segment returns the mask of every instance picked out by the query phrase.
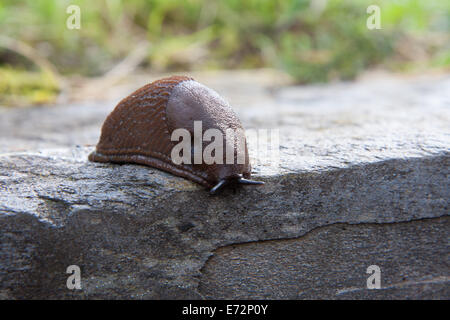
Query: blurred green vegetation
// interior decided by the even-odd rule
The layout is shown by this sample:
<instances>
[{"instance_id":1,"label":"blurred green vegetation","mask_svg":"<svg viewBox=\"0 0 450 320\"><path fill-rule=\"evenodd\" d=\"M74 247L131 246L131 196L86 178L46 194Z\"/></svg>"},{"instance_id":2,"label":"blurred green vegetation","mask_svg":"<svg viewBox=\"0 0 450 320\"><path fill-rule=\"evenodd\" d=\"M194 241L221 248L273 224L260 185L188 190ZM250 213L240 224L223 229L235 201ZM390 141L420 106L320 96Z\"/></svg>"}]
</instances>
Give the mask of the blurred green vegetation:
<instances>
[{"instance_id":1,"label":"blurred green vegetation","mask_svg":"<svg viewBox=\"0 0 450 320\"><path fill-rule=\"evenodd\" d=\"M148 58L142 66L158 72L165 71L274 67L290 73L299 83L322 82L338 79L352 79L365 69L376 67L397 71L423 70L429 68L448 68L450 64L450 1L434 0L243 0L97 0L1 0L0 5L0 34L32 46L43 57L52 63L61 75L99 76L109 70L126 56L143 40L149 40ZM24 95L51 97L57 90L51 77L44 76L40 88L35 74L47 74L49 70L39 70L32 61L0 46L0 103L5 103L5 96L12 92L20 94L22 80ZM69 30L66 26L66 9L71 3L81 7L81 30ZM374 4L381 8L381 30L367 30L367 7Z\"/></svg>"},{"instance_id":2,"label":"blurred green vegetation","mask_svg":"<svg viewBox=\"0 0 450 320\"><path fill-rule=\"evenodd\" d=\"M32 72L24 70L16 69L15 69L8 66L0 68L0 102L5 105L23 105L47 103L53 101L58 93L58 85L53 75L47 72Z\"/></svg>"}]
</instances>

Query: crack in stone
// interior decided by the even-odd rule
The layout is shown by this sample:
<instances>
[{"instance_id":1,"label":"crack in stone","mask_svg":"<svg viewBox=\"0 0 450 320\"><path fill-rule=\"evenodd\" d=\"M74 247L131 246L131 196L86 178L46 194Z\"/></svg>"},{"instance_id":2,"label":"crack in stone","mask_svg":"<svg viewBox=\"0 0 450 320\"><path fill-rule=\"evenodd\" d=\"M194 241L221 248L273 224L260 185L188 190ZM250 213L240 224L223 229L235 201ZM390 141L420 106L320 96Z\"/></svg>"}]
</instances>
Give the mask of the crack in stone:
<instances>
[{"instance_id":1,"label":"crack in stone","mask_svg":"<svg viewBox=\"0 0 450 320\"><path fill-rule=\"evenodd\" d=\"M202 296L199 287L201 283L201 279L204 275L204 271L207 266L214 257L217 251L231 247L243 246L248 245L272 242L281 242L293 240L301 240L321 230L334 226L369 226L392 225L401 225L414 223L424 221L433 221L450 216L449 213L434 217L427 217L408 220L404 221L384 222L358 222L354 223L348 222L336 222L315 227L297 237L291 237L268 239L244 242L226 244L226 245L216 247L206 259L198 271L199 275L195 277L197 280L197 284L195 288L195 292ZM450 281L450 277L444 276L440 276L431 279L427 279L416 281L407 281L380 288L383 289L399 288L416 284L425 284L444 283ZM367 290L367 288L351 287L338 290L337 289L336 296L350 292L354 292L362 290Z\"/></svg>"},{"instance_id":2,"label":"crack in stone","mask_svg":"<svg viewBox=\"0 0 450 320\"><path fill-rule=\"evenodd\" d=\"M406 281L389 285L384 287L382 287L379 289L372 289L375 290L385 290L392 289L401 288L409 286L416 285L435 284L446 283L450 281L450 277L444 276L440 276L438 277L434 277L434 278L416 281ZM363 290L367 290L367 287L350 287L348 288L340 289L336 291L336 296L352 292L355 292Z\"/></svg>"}]
</instances>

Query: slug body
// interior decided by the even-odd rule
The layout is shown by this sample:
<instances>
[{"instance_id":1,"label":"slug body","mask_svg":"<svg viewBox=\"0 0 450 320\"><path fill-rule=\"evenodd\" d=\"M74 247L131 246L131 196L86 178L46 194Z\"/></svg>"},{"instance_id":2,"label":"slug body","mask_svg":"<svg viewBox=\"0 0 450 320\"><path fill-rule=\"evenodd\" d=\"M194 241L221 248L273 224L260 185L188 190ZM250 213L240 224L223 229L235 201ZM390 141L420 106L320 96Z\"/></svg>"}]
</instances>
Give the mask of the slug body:
<instances>
[{"instance_id":1,"label":"slug body","mask_svg":"<svg viewBox=\"0 0 450 320\"><path fill-rule=\"evenodd\" d=\"M208 188L212 188L210 192L215 193L225 185L231 182L242 184L263 184L263 182L248 180L251 175L251 168L243 128L238 118L227 102L214 91L189 77L176 76L158 80L142 87L121 101L109 115L103 125L100 139L94 152L89 155L89 160L97 162L132 163L150 166L191 180ZM245 143L240 145L233 142L231 146L234 152L234 161L230 164L225 160L221 163L207 164L203 161L199 163L183 163L177 164L172 161L171 152L178 142L171 139L173 131L177 129L185 129L194 137L194 121L202 121L202 133L209 129L217 129L224 134L228 128L238 133ZM236 161L238 152L244 153L245 157L243 162ZM224 147L230 147L230 143L224 139ZM209 143L201 142L203 148Z\"/></svg>"}]
</instances>

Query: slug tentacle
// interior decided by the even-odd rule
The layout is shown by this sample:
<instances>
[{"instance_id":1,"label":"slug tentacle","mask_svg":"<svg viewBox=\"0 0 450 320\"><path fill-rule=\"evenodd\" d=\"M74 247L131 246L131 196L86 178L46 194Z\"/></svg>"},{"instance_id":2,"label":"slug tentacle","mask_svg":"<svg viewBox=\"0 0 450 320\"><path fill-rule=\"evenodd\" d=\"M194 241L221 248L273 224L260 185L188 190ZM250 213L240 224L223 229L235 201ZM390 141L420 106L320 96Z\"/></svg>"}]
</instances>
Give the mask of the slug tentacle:
<instances>
[{"instance_id":1,"label":"slug tentacle","mask_svg":"<svg viewBox=\"0 0 450 320\"><path fill-rule=\"evenodd\" d=\"M211 189L209 193L212 195L218 194L216 193L223 188L227 183L228 185L228 180L224 179L222 179L212 188Z\"/></svg>"},{"instance_id":2,"label":"slug tentacle","mask_svg":"<svg viewBox=\"0 0 450 320\"><path fill-rule=\"evenodd\" d=\"M256 181L242 178L238 180L238 184L249 185L262 185L266 184L262 181Z\"/></svg>"}]
</instances>

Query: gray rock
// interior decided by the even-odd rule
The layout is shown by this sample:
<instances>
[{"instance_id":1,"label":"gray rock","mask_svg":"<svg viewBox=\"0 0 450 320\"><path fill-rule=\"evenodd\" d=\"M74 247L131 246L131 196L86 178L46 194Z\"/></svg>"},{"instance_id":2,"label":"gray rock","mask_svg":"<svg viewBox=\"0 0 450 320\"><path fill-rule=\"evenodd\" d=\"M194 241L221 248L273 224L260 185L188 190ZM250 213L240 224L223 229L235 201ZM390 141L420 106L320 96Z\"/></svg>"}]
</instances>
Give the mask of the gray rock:
<instances>
[{"instance_id":1,"label":"gray rock","mask_svg":"<svg viewBox=\"0 0 450 320\"><path fill-rule=\"evenodd\" d=\"M256 178L266 181L266 186L229 189L213 198L201 187L189 181L144 166L89 163L86 157L97 141L101 124L115 103L74 105L44 108L0 110L0 299L38 298L50 299L123 298L127 299L204 298L326 298L337 299L360 298L367 299L388 298L449 299L449 221L450 77L446 76L405 80L384 78L354 83L268 89L230 75L231 80L242 88L253 88L226 94L247 128L280 128L280 160L277 168L260 162L254 169ZM70 264L81 267L82 290L68 290L66 269ZM366 268L377 264L381 270L381 290L368 290ZM213 87L221 93L220 82Z\"/></svg>"},{"instance_id":2,"label":"gray rock","mask_svg":"<svg viewBox=\"0 0 450 320\"><path fill-rule=\"evenodd\" d=\"M449 293L448 282L450 278L441 274L447 274L448 266L448 249L447 245L437 246L442 240L442 235L448 233L448 217L391 224L354 224L338 223L317 228L302 237L288 240L274 240L233 245L220 248L215 251L213 257L204 265L198 291L206 298L233 299L269 299L393 299L447 298ZM381 290L367 290L367 279L372 273L367 274L367 268L372 265L380 266Z\"/></svg>"}]
</instances>

